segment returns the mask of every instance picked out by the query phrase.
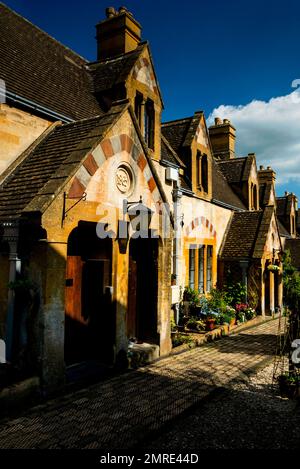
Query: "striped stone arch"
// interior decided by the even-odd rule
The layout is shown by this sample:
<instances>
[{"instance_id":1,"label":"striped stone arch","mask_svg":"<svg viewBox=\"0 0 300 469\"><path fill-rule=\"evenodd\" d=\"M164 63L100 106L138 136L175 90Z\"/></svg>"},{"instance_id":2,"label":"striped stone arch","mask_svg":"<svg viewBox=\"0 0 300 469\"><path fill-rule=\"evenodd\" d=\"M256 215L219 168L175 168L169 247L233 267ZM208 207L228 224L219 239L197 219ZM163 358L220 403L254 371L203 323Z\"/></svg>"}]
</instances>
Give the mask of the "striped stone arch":
<instances>
[{"instance_id":1,"label":"striped stone arch","mask_svg":"<svg viewBox=\"0 0 300 469\"><path fill-rule=\"evenodd\" d=\"M207 228L214 238L216 238L217 233L214 227L210 221L201 215L200 217L195 218L186 228L185 232L187 237L191 234L194 229L198 227L199 228L203 227Z\"/></svg>"},{"instance_id":2,"label":"striped stone arch","mask_svg":"<svg viewBox=\"0 0 300 469\"><path fill-rule=\"evenodd\" d=\"M104 139L96 148L94 151L89 154L75 175L68 195L69 198L80 198L85 191L91 179L104 162L115 155L124 151L131 155L144 176L155 203L161 203L161 199L160 194L144 153L141 150L131 137L126 134L119 135Z\"/></svg>"},{"instance_id":3,"label":"striped stone arch","mask_svg":"<svg viewBox=\"0 0 300 469\"><path fill-rule=\"evenodd\" d=\"M152 68L151 64L147 58L140 58L134 67L133 72L133 78L134 78L138 81L149 86L149 87L154 93L158 95L158 90L154 74ZM145 73L143 73L143 69L145 69Z\"/></svg>"}]
</instances>

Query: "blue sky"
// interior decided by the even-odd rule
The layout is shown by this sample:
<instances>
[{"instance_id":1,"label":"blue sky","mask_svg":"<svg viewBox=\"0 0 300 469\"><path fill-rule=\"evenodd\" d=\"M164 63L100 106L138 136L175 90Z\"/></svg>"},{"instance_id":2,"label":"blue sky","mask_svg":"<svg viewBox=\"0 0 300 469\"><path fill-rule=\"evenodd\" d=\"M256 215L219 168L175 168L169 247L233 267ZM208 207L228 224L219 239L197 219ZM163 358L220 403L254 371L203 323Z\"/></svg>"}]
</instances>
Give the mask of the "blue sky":
<instances>
[{"instance_id":1,"label":"blue sky","mask_svg":"<svg viewBox=\"0 0 300 469\"><path fill-rule=\"evenodd\" d=\"M256 151L259 164L270 164L278 173L278 189L280 193L284 189L300 193L300 95L291 87L292 81L300 77L299 43L300 37L300 2L295 0L277 1L216 0L212 2L195 0L152 1L148 0L128 0L124 3L143 27L143 39L149 40L165 105L164 120L168 120L192 115L195 110L203 110L207 118L212 114L230 118L237 129L238 141L237 151L241 155ZM77 1L45 0L41 1L19 0L6 0L5 3L63 43L90 60L96 60L95 24L104 17L105 6L121 6L109 1L93 0Z\"/></svg>"}]
</instances>

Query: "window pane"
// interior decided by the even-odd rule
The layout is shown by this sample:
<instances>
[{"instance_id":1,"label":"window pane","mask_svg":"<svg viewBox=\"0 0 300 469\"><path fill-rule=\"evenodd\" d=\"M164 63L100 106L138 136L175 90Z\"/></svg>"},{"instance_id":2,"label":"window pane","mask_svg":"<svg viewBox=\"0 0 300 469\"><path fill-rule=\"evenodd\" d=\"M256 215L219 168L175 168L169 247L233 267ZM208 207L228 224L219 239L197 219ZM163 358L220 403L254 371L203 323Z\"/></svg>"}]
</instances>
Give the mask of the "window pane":
<instances>
[{"instance_id":1,"label":"window pane","mask_svg":"<svg viewBox=\"0 0 300 469\"><path fill-rule=\"evenodd\" d=\"M191 289L195 289L195 250L194 248L190 248L189 251L189 286Z\"/></svg>"},{"instance_id":2,"label":"window pane","mask_svg":"<svg viewBox=\"0 0 300 469\"><path fill-rule=\"evenodd\" d=\"M208 164L207 155L202 155L201 164L201 168L202 186L203 189L207 194L208 190Z\"/></svg>"},{"instance_id":3,"label":"window pane","mask_svg":"<svg viewBox=\"0 0 300 469\"><path fill-rule=\"evenodd\" d=\"M145 140L149 148L154 149L154 135L155 119L154 104L152 100L148 99L146 103L145 110L145 122L144 126L145 134Z\"/></svg>"},{"instance_id":4,"label":"window pane","mask_svg":"<svg viewBox=\"0 0 300 469\"><path fill-rule=\"evenodd\" d=\"M141 109L143 100L143 96L141 93L137 92L136 94L135 101L135 114L139 124L141 127Z\"/></svg>"},{"instance_id":5,"label":"window pane","mask_svg":"<svg viewBox=\"0 0 300 469\"><path fill-rule=\"evenodd\" d=\"M198 188L201 184L201 154L198 150L197 155L197 163L196 172L197 186Z\"/></svg>"},{"instance_id":6,"label":"window pane","mask_svg":"<svg viewBox=\"0 0 300 469\"><path fill-rule=\"evenodd\" d=\"M198 278L199 280L198 285L198 289L200 293L204 293L204 246L202 246L199 248L198 257Z\"/></svg>"},{"instance_id":7,"label":"window pane","mask_svg":"<svg viewBox=\"0 0 300 469\"><path fill-rule=\"evenodd\" d=\"M207 286L207 291L209 292L212 288L212 250L213 250L212 246L207 246Z\"/></svg>"}]
</instances>

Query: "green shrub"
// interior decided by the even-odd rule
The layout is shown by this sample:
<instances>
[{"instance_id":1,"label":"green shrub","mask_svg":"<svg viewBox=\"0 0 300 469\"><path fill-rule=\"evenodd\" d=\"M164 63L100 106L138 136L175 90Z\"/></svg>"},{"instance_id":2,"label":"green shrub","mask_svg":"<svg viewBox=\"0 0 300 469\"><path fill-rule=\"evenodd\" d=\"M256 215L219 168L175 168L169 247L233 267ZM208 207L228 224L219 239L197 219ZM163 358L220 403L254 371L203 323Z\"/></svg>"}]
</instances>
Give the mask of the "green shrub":
<instances>
[{"instance_id":1,"label":"green shrub","mask_svg":"<svg viewBox=\"0 0 300 469\"><path fill-rule=\"evenodd\" d=\"M193 339L190 336L182 334L174 334L172 337L172 344L174 348L183 344L189 344L189 345L193 343Z\"/></svg>"},{"instance_id":2,"label":"green shrub","mask_svg":"<svg viewBox=\"0 0 300 469\"><path fill-rule=\"evenodd\" d=\"M191 317L186 324L186 326L189 330L190 329L198 331L202 331L205 330L205 324L203 321L196 319L198 318L192 317Z\"/></svg>"}]
</instances>

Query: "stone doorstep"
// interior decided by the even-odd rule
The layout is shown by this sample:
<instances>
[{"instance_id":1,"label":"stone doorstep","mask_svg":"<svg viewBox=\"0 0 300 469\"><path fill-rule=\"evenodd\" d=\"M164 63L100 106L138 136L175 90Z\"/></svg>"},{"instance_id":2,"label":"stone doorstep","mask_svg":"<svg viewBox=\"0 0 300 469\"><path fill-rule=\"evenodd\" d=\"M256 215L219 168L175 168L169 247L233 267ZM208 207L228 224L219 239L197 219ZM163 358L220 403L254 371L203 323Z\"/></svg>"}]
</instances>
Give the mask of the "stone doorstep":
<instances>
[{"instance_id":1,"label":"stone doorstep","mask_svg":"<svg viewBox=\"0 0 300 469\"><path fill-rule=\"evenodd\" d=\"M154 344L144 343L139 344L135 342L128 350L129 368L136 368L139 366L139 362L142 366L153 362L159 358L159 346Z\"/></svg>"},{"instance_id":2,"label":"stone doorstep","mask_svg":"<svg viewBox=\"0 0 300 469\"><path fill-rule=\"evenodd\" d=\"M193 341L189 344L183 344L177 347L173 348L169 355L177 354L205 344L213 341L218 340L226 336L229 336L254 327L264 323L278 318L280 316L277 314L273 316L258 316L253 319L241 324L232 326L226 325L222 325L211 331L204 333L187 333Z\"/></svg>"},{"instance_id":3,"label":"stone doorstep","mask_svg":"<svg viewBox=\"0 0 300 469\"><path fill-rule=\"evenodd\" d=\"M24 380L24 381L11 385L0 390L0 415L25 404L40 396L40 379L37 377L33 377Z\"/></svg>"}]
</instances>

